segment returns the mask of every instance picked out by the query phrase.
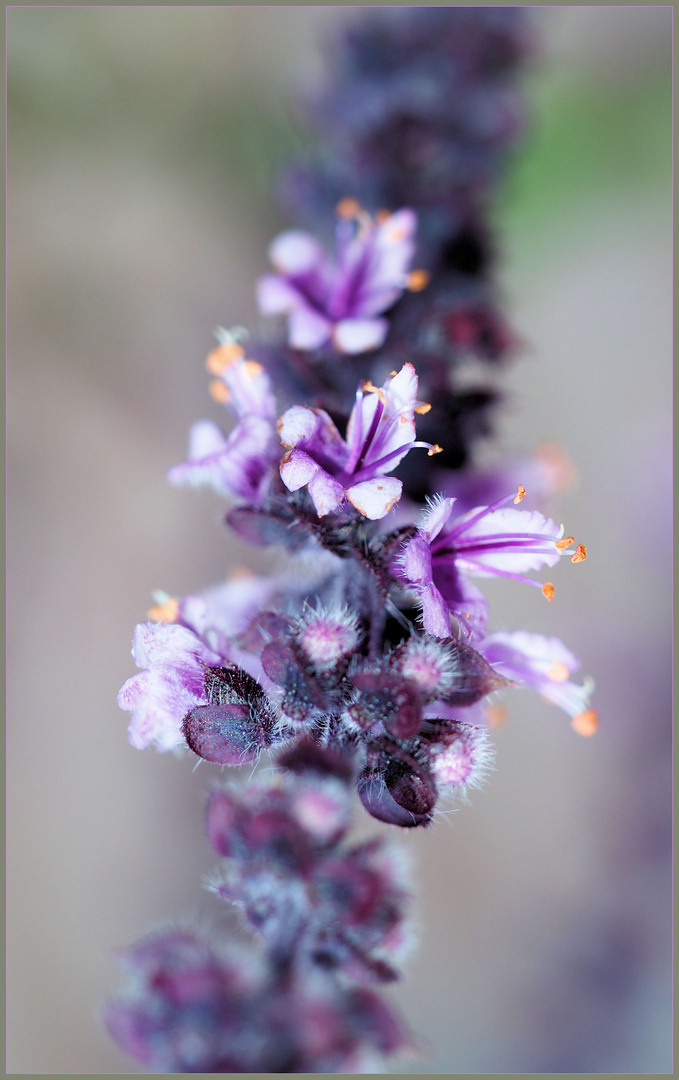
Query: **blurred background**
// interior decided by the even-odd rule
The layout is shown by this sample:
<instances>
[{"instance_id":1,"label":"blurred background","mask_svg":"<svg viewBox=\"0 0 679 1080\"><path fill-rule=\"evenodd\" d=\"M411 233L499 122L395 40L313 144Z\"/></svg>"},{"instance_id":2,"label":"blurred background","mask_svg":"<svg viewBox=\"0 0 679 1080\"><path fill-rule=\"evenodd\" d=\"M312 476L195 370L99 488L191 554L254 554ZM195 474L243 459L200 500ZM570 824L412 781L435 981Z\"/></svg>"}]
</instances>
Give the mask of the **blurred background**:
<instances>
[{"instance_id":1,"label":"blurred background","mask_svg":"<svg viewBox=\"0 0 679 1080\"><path fill-rule=\"evenodd\" d=\"M133 625L144 618L155 587L180 595L218 581L239 564L264 569L268 558L227 537L217 496L169 488L164 472L184 457L189 424L220 412L208 396L203 362L216 324L259 326L253 291L272 234L287 224L269 197L276 170L304 140L291 106L323 77L319 40L330 25L362 17L358 8L13 8L8 9L8 560L8 1073L135 1073L100 1027L99 1004L120 984L112 953L166 919L209 916L219 904L200 887L214 860L202 830L202 801L212 767L129 747L116 690L134 670L129 654ZM670 837L671 682L671 7L534 8L542 49L526 80L532 129L496 206L506 309L526 348L501 374L506 400L484 460L557 442L570 458L577 479L556 514L590 551L585 565L560 571L555 602L501 581L488 590L494 629L521 628L564 638L596 681L601 730L592 741L576 737L562 713L525 691L508 698L509 718L496 737L497 769L469 804L402 838L419 884L417 948L392 998L422 1040L427 1056L396 1063L393 1071L442 1073L581 1072L671 1072Z\"/></svg>"}]
</instances>

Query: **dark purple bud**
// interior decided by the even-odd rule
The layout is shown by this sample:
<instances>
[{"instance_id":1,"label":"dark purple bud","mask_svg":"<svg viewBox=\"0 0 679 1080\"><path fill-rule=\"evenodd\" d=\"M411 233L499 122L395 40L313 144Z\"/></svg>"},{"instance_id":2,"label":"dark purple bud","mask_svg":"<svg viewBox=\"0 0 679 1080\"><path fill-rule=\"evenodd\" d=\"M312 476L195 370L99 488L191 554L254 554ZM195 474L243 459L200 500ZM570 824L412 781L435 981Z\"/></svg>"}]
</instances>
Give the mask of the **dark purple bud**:
<instances>
[{"instance_id":1,"label":"dark purple bud","mask_svg":"<svg viewBox=\"0 0 679 1080\"><path fill-rule=\"evenodd\" d=\"M503 687L513 685L512 681L499 674L475 649L459 641L451 641L450 648L456 669L450 688L440 695L440 699L452 705L469 706L490 693Z\"/></svg>"},{"instance_id":2,"label":"dark purple bud","mask_svg":"<svg viewBox=\"0 0 679 1080\"><path fill-rule=\"evenodd\" d=\"M311 672L304 670L294 649L288 645L272 642L262 650L261 660L264 670L272 681L283 687L285 694L283 709L290 716L296 719L305 719L310 708L324 709L326 704L325 694Z\"/></svg>"},{"instance_id":3,"label":"dark purple bud","mask_svg":"<svg viewBox=\"0 0 679 1080\"><path fill-rule=\"evenodd\" d=\"M279 512L260 510L249 506L235 507L227 514L225 520L241 538L258 546L281 545L293 550L304 545L309 539L309 532L298 524L288 508L282 505Z\"/></svg>"},{"instance_id":4,"label":"dark purple bud","mask_svg":"<svg viewBox=\"0 0 679 1080\"><path fill-rule=\"evenodd\" d=\"M384 778L381 774L370 773L359 778L357 786L359 796L366 810L374 817L386 823L406 828L428 825L434 817L430 810L420 814L405 808L396 801L386 785Z\"/></svg>"},{"instance_id":5,"label":"dark purple bud","mask_svg":"<svg viewBox=\"0 0 679 1080\"><path fill-rule=\"evenodd\" d=\"M279 765L297 774L315 773L321 776L333 776L346 782L350 781L354 772L353 760L349 752L344 752L339 749L330 747L324 747L309 738L303 738L292 745L287 745L277 759Z\"/></svg>"},{"instance_id":6,"label":"dark purple bud","mask_svg":"<svg viewBox=\"0 0 679 1080\"><path fill-rule=\"evenodd\" d=\"M393 757L389 760L384 776L386 786L397 803L408 811L419 817L430 813L436 804L437 790L433 779L425 769L413 760L408 761Z\"/></svg>"},{"instance_id":7,"label":"dark purple bud","mask_svg":"<svg viewBox=\"0 0 679 1080\"><path fill-rule=\"evenodd\" d=\"M182 732L190 749L199 757L214 764L225 765L240 765L254 760L262 748L269 744L270 739L267 730L253 717L250 705L231 704L198 706L189 712L182 722Z\"/></svg>"},{"instance_id":8,"label":"dark purple bud","mask_svg":"<svg viewBox=\"0 0 679 1080\"><path fill-rule=\"evenodd\" d=\"M404 739L418 732L421 721L421 705L420 696L416 688L392 672L379 672L361 671L351 676L351 680L359 692L358 697L349 707L349 714L360 724L366 727L379 719L395 738Z\"/></svg>"}]
</instances>

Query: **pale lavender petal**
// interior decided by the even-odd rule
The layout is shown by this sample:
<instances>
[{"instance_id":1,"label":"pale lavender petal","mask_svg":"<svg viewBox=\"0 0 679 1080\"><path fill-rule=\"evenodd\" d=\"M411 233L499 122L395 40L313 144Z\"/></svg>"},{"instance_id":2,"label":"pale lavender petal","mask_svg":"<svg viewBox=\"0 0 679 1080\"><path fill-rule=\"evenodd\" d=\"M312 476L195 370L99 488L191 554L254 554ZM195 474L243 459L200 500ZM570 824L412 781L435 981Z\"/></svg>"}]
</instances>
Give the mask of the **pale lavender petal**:
<instances>
[{"instance_id":1,"label":"pale lavender petal","mask_svg":"<svg viewBox=\"0 0 679 1080\"><path fill-rule=\"evenodd\" d=\"M420 531L429 542L436 537L449 519L455 502L455 498L437 498L430 506L424 515L420 527Z\"/></svg>"},{"instance_id":2,"label":"pale lavender petal","mask_svg":"<svg viewBox=\"0 0 679 1080\"><path fill-rule=\"evenodd\" d=\"M463 525L464 519L455 523L454 530L458 566L466 572L482 576L490 576L495 569L519 574L545 566L555 566L562 554L554 543L562 534L562 530L551 519L547 519L537 511L523 511L504 507L480 518L466 529ZM527 535L539 537L530 544L522 538ZM470 518L482 508L477 508L469 513ZM544 549L535 552L531 547Z\"/></svg>"},{"instance_id":3,"label":"pale lavender petal","mask_svg":"<svg viewBox=\"0 0 679 1080\"><path fill-rule=\"evenodd\" d=\"M273 428L269 422L255 415L245 415L226 441L217 427L207 420L194 425L191 430L189 460L170 469L167 475L173 485L210 486L222 495L237 495L257 501L264 483L273 466L272 450L274 445ZM212 451L203 455L204 450L212 447Z\"/></svg>"},{"instance_id":4,"label":"pale lavender petal","mask_svg":"<svg viewBox=\"0 0 679 1080\"><path fill-rule=\"evenodd\" d=\"M239 418L252 414L268 421L274 421L277 412L275 399L269 377L263 367L255 361L243 358L236 361L226 368L221 377L230 392L230 404Z\"/></svg>"},{"instance_id":5,"label":"pale lavender petal","mask_svg":"<svg viewBox=\"0 0 679 1080\"><path fill-rule=\"evenodd\" d=\"M322 266L325 261L325 255L322 247L314 237L301 230L289 230L278 235L271 244L268 251L269 259L276 269L286 276L300 276Z\"/></svg>"},{"instance_id":6,"label":"pale lavender petal","mask_svg":"<svg viewBox=\"0 0 679 1080\"><path fill-rule=\"evenodd\" d=\"M388 320L375 318L373 319L347 318L341 320L335 324L332 336L333 343L339 352L355 355L378 348L385 340L388 329Z\"/></svg>"},{"instance_id":7,"label":"pale lavender petal","mask_svg":"<svg viewBox=\"0 0 679 1080\"><path fill-rule=\"evenodd\" d=\"M503 674L522 684L531 686L546 699L565 711L571 718L587 712L594 685L593 680L587 678L582 686L570 681L569 676L579 665L578 660L559 639L523 632L510 633L497 633L489 636L482 644L481 649L487 660Z\"/></svg>"},{"instance_id":8,"label":"pale lavender petal","mask_svg":"<svg viewBox=\"0 0 679 1080\"><path fill-rule=\"evenodd\" d=\"M151 668L169 665L192 671L198 671L201 664L219 664L221 658L203 644L191 630L176 624L146 622L136 625L133 638L132 657L139 668Z\"/></svg>"},{"instance_id":9,"label":"pale lavender petal","mask_svg":"<svg viewBox=\"0 0 679 1080\"><path fill-rule=\"evenodd\" d=\"M145 669L125 682L118 695L118 706L132 714L129 729L130 743L141 750L154 743L161 752L182 744L181 721L188 711L205 700L204 686L205 666L219 666L224 659L210 649L188 628L176 624L146 623L135 627L132 655L138 666Z\"/></svg>"},{"instance_id":10,"label":"pale lavender petal","mask_svg":"<svg viewBox=\"0 0 679 1080\"><path fill-rule=\"evenodd\" d=\"M579 661L559 639L522 631L512 633L497 632L489 636L484 642L484 654L490 663L501 663L509 657L519 654L535 671L545 674L550 671L559 670L565 671L566 676L579 667Z\"/></svg>"},{"instance_id":11,"label":"pale lavender petal","mask_svg":"<svg viewBox=\"0 0 679 1080\"><path fill-rule=\"evenodd\" d=\"M362 314L374 314L385 310L397 300L407 285L408 274L415 251L414 235L416 227L415 215L409 210L402 210L393 214L378 228L372 262L370 275L366 277L360 300Z\"/></svg>"},{"instance_id":12,"label":"pale lavender petal","mask_svg":"<svg viewBox=\"0 0 679 1080\"><path fill-rule=\"evenodd\" d=\"M256 287L257 304L262 315L272 315L289 313L300 301L299 293L286 279L278 275L269 274L259 278Z\"/></svg>"},{"instance_id":13,"label":"pale lavender petal","mask_svg":"<svg viewBox=\"0 0 679 1080\"><path fill-rule=\"evenodd\" d=\"M290 312L288 324L288 336L289 344L294 348L305 350L311 350L319 348L330 339L332 331L332 322L324 315L308 306L303 302L302 302Z\"/></svg>"},{"instance_id":14,"label":"pale lavender petal","mask_svg":"<svg viewBox=\"0 0 679 1080\"><path fill-rule=\"evenodd\" d=\"M414 584L427 584L432 582L432 559L430 547L422 537L418 534L408 543L405 549L403 563L403 569L407 578Z\"/></svg>"},{"instance_id":15,"label":"pale lavender petal","mask_svg":"<svg viewBox=\"0 0 679 1080\"><path fill-rule=\"evenodd\" d=\"M448 638L451 632L450 621L450 612L448 606L435 585L431 583L424 586L420 595L422 606L422 621L424 629L434 636L441 638Z\"/></svg>"},{"instance_id":16,"label":"pale lavender petal","mask_svg":"<svg viewBox=\"0 0 679 1080\"><path fill-rule=\"evenodd\" d=\"M343 486L317 465L317 472L309 483L309 491L319 517L323 517L339 508L345 499L345 492Z\"/></svg>"}]
</instances>

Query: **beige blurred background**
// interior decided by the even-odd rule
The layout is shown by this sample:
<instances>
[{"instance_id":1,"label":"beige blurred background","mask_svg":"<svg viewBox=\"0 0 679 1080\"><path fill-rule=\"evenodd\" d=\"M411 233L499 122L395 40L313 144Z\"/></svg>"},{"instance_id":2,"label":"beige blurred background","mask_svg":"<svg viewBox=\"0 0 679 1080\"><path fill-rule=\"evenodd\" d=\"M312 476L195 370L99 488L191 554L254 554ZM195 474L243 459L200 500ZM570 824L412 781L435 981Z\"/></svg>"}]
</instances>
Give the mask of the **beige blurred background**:
<instances>
[{"instance_id":1,"label":"beige blurred background","mask_svg":"<svg viewBox=\"0 0 679 1080\"><path fill-rule=\"evenodd\" d=\"M252 289L271 235L285 223L268 196L276 169L302 138L289 110L297 92L323 76L318 37L330 24L361 17L359 8L20 8L8 10L9 597L8 633L8 1073L135 1073L100 1028L97 1009L119 980L111 954L165 919L215 912L200 879L215 863L202 833L202 797L213 772L188 760L129 748L115 693L131 672L130 637L158 586L178 595L208 585L239 565L267 565L221 527L222 505L212 494L170 489L163 476L184 454L189 423L218 413L207 395L203 363L215 324L258 326ZM602 729L593 741L576 737L559 711L525 692L509 701L509 721L497 733L497 770L469 805L402 839L419 882L418 947L393 998L429 1050L427 1058L397 1063L402 1072L670 1072L670 972L671 206L670 202L671 8L533 9L544 50L527 83L534 131L497 206L507 307L528 348L501 376L508 399L487 457L558 441L571 458L579 480L558 509L568 529L590 548L587 563L558 570L556 600L548 607L538 592L498 582L489 592L495 628L522 628L563 637L596 680Z\"/></svg>"}]
</instances>

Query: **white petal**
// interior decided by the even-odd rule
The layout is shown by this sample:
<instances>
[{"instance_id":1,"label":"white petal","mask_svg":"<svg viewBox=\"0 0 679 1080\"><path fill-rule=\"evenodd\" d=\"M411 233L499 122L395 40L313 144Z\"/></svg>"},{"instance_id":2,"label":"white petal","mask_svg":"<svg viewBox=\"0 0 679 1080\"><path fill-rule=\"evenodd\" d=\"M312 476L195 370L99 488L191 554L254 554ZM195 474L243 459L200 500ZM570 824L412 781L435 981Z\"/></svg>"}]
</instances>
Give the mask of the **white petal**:
<instances>
[{"instance_id":1,"label":"white petal","mask_svg":"<svg viewBox=\"0 0 679 1080\"><path fill-rule=\"evenodd\" d=\"M311 440L317 432L321 422L317 412L306 406L295 405L288 409L279 420L278 427L279 436L283 445L290 448L295 447L298 443Z\"/></svg>"},{"instance_id":2,"label":"white petal","mask_svg":"<svg viewBox=\"0 0 679 1080\"><path fill-rule=\"evenodd\" d=\"M333 342L338 351L348 354L359 354L379 347L385 340L388 329L388 322L384 319L342 319L335 325L333 333Z\"/></svg>"},{"instance_id":3,"label":"white petal","mask_svg":"<svg viewBox=\"0 0 679 1080\"><path fill-rule=\"evenodd\" d=\"M280 465L280 475L288 490L295 491L307 485L313 478L318 471L320 467L312 458L303 451L297 450L291 450L283 458Z\"/></svg>"},{"instance_id":4,"label":"white petal","mask_svg":"<svg viewBox=\"0 0 679 1080\"><path fill-rule=\"evenodd\" d=\"M360 513L371 520L376 520L384 517L401 497L402 489L402 482L394 477L381 477L362 482L353 486L347 490L347 497Z\"/></svg>"},{"instance_id":5,"label":"white petal","mask_svg":"<svg viewBox=\"0 0 679 1080\"><path fill-rule=\"evenodd\" d=\"M345 500L345 492L343 486L318 466L318 471L309 483L309 492L313 500L318 516L322 517L338 509Z\"/></svg>"}]
</instances>

